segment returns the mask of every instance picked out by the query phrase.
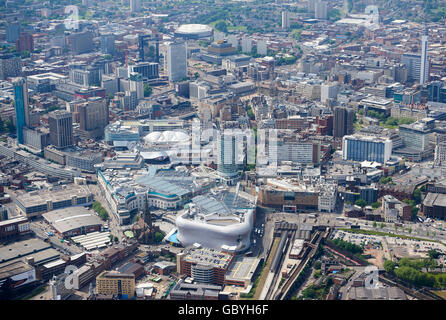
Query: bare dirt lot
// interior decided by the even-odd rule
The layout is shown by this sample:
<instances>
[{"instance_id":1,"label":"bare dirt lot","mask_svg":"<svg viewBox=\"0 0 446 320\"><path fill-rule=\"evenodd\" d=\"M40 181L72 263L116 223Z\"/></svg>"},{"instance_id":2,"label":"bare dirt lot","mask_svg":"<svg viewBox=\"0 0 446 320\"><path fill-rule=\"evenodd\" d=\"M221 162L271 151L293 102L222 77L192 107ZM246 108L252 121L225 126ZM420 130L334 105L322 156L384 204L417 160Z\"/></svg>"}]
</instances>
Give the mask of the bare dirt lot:
<instances>
[{"instance_id":1,"label":"bare dirt lot","mask_svg":"<svg viewBox=\"0 0 446 320\"><path fill-rule=\"evenodd\" d=\"M364 255L370 254L373 258L368 259L369 262L373 264L379 268L383 268L383 262L384 264L383 257L383 251L380 249L365 249L364 251Z\"/></svg>"}]
</instances>

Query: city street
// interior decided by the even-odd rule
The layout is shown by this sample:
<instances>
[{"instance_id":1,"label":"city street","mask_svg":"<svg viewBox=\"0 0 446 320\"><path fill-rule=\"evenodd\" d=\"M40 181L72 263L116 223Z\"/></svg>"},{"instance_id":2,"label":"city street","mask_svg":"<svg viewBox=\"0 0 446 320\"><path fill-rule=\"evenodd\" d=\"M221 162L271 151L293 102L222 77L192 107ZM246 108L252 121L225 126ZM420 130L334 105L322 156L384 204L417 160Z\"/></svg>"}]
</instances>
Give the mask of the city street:
<instances>
[{"instance_id":1,"label":"city street","mask_svg":"<svg viewBox=\"0 0 446 320\"><path fill-rule=\"evenodd\" d=\"M94 195L94 200L97 201L107 210L109 217L108 223L110 232L113 236L118 238L119 242L121 242L124 238L122 227L120 225L108 204L108 203L102 194L102 192L97 184L90 184L89 187L91 191Z\"/></svg>"}]
</instances>

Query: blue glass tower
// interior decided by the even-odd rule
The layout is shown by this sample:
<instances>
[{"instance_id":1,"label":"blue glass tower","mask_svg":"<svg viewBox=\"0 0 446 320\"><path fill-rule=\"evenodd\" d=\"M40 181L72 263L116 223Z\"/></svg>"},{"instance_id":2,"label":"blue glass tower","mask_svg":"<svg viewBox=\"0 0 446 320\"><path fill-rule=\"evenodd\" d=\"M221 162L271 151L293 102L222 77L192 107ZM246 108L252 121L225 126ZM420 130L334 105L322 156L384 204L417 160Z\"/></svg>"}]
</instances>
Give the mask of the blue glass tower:
<instances>
[{"instance_id":1,"label":"blue glass tower","mask_svg":"<svg viewBox=\"0 0 446 320\"><path fill-rule=\"evenodd\" d=\"M26 80L23 78L18 78L13 82L14 88L14 98L16 118L17 140L19 144L24 144L23 132L23 128L29 126L29 105L27 87Z\"/></svg>"}]
</instances>

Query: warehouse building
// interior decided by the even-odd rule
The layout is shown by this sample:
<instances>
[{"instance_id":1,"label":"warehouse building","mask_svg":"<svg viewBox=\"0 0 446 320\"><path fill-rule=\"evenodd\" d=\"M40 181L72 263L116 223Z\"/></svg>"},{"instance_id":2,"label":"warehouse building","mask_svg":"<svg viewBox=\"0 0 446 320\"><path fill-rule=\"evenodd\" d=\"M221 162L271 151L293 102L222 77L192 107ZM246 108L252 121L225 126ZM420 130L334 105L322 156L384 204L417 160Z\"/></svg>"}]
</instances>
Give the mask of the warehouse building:
<instances>
[{"instance_id":1,"label":"warehouse building","mask_svg":"<svg viewBox=\"0 0 446 320\"><path fill-rule=\"evenodd\" d=\"M39 239L34 238L22 241L18 241L9 245L4 246L0 247L0 263L8 262L14 260L28 260L29 263L36 267L57 259L60 257L59 252L51 247L51 245Z\"/></svg>"},{"instance_id":2,"label":"warehouse building","mask_svg":"<svg viewBox=\"0 0 446 320\"><path fill-rule=\"evenodd\" d=\"M17 210L23 215L29 218L37 217L46 212L53 210L74 206L87 206L93 203L93 195L88 188L88 187L80 185L71 185L67 186L65 185L60 187L53 187L46 189L31 192L20 195L16 198Z\"/></svg>"},{"instance_id":3,"label":"warehouse building","mask_svg":"<svg viewBox=\"0 0 446 320\"><path fill-rule=\"evenodd\" d=\"M18 217L3 221L0 221L0 241L11 239L16 237L31 233L29 223L27 218L22 216Z\"/></svg>"},{"instance_id":4,"label":"warehouse building","mask_svg":"<svg viewBox=\"0 0 446 320\"><path fill-rule=\"evenodd\" d=\"M36 275L35 268L23 261L17 260L0 264L0 288L3 290L13 290L24 286L32 283L36 281ZM7 286L9 288L4 288ZM6 283L9 282L9 284Z\"/></svg>"},{"instance_id":5,"label":"warehouse building","mask_svg":"<svg viewBox=\"0 0 446 320\"><path fill-rule=\"evenodd\" d=\"M92 211L84 207L70 207L66 208L55 210L43 214L44 219L55 228L56 232L63 237L70 237L97 231L100 231L103 223L99 216Z\"/></svg>"},{"instance_id":6,"label":"warehouse building","mask_svg":"<svg viewBox=\"0 0 446 320\"><path fill-rule=\"evenodd\" d=\"M423 212L426 217L444 219L446 216L446 194L428 193L423 202Z\"/></svg>"}]
</instances>

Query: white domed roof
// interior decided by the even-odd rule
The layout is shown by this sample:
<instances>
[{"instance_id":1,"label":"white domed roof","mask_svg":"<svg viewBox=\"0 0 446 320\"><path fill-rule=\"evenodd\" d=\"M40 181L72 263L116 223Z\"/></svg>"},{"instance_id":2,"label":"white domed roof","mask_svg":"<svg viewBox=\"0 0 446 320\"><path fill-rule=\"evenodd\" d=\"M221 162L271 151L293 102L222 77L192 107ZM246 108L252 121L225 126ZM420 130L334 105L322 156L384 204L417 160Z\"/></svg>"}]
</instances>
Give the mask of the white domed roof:
<instances>
[{"instance_id":1,"label":"white domed roof","mask_svg":"<svg viewBox=\"0 0 446 320\"><path fill-rule=\"evenodd\" d=\"M181 25L176 31L176 32L183 33L191 33L189 34L208 32L212 32L213 29L210 26L201 24L183 24L185 25Z\"/></svg>"},{"instance_id":2,"label":"white domed roof","mask_svg":"<svg viewBox=\"0 0 446 320\"><path fill-rule=\"evenodd\" d=\"M162 132L153 132L147 135L144 139L145 142L150 144L163 143L171 143L184 142L188 141L189 137L186 133L179 131L164 131Z\"/></svg>"}]
</instances>

